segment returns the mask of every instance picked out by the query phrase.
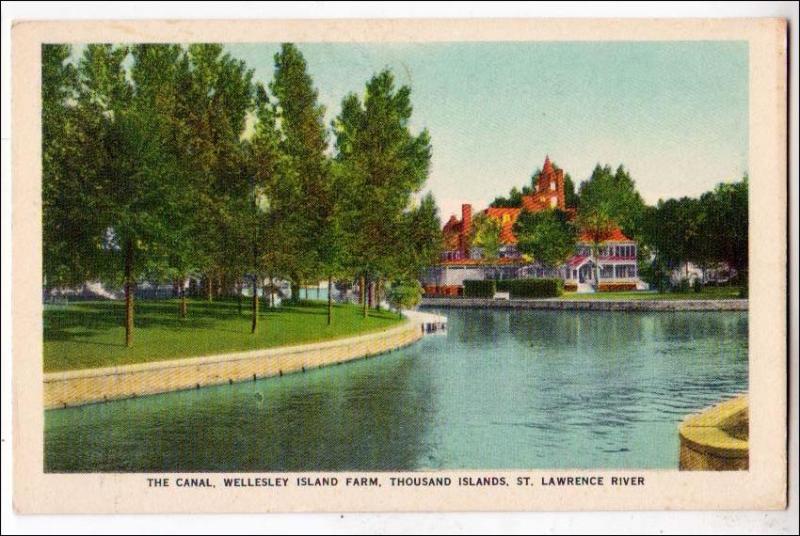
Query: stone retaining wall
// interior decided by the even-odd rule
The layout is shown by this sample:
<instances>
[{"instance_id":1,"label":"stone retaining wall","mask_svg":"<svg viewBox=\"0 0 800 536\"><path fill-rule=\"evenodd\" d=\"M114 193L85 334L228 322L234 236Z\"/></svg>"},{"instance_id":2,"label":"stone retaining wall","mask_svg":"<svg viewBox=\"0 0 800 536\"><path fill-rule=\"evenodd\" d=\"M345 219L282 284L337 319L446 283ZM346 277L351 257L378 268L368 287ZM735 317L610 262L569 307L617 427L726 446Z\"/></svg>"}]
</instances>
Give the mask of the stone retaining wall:
<instances>
[{"instance_id":1,"label":"stone retaining wall","mask_svg":"<svg viewBox=\"0 0 800 536\"><path fill-rule=\"evenodd\" d=\"M687 417L679 427L680 444L679 463L679 470L727 471L732 470L747 470L749 466L748 430L749 422L747 396L741 396L721 403L698 414Z\"/></svg>"},{"instance_id":2,"label":"stone retaining wall","mask_svg":"<svg viewBox=\"0 0 800 536\"><path fill-rule=\"evenodd\" d=\"M47 409L80 405L90 403L200 387L209 385L238 382L298 372L379 354L411 344L423 336L422 328L417 321L407 321L400 326L387 330L344 339L294 346L147 363L115 367L46 373L44 377L44 404Z\"/></svg>"},{"instance_id":3,"label":"stone retaining wall","mask_svg":"<svg viewBox=\"0 0 800 536\"><path fill-rule=\"evenodd\" d=\"M512 299L508 300L483 298L423 298L421 305L429 307L460 308L522 309L606 311L748 311L748 299L698 300L617 300L590 299L584 300L548 299Z\"/></svg>"}]
</instances>

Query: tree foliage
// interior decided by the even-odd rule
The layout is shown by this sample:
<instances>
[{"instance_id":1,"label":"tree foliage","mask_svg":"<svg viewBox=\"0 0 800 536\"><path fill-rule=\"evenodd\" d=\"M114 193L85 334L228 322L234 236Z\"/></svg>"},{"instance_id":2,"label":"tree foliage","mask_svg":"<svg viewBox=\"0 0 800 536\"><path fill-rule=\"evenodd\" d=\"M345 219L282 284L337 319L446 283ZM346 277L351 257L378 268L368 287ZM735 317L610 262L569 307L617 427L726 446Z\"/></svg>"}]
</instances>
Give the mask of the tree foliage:
<instances>
[{"instance_id":1,"label":"tree foliage","mask_svg":"<svg viewBox=\"0 0 800 536\"><path fill-rule=\"evenodd\" d=\"M621 228L626 235L632 238L639 238L642 234L641 229L645 204L637 190L634 181L622 164L614 172L609 165L602 166L598 164L593 171L591 177L580 185L578 196L578 213L603 214Z\"/></svg>"},{"instance_id":2,"label":"tree foliage","mask_svg":"<svg viewBox=\"0 0 800 536\"><path fill-rule=\"evenodd\" d=\"M520 252L531 256L535 260L548 267L556 267L562 264L574 253L576 238L576 234L574 226L565 212L557 209L551 209L540 212L530 212L524 211L518 216L513 229L518 241L517 246Z\"/></svg>"},{"instance_id":3,"label":"tree foliage","mask_svg":"<svg viewBox=\"0 0 800 536\"><path fill-rule=\"evenodd\" d=\"M472 227L471 242L472 246L481 248L483 257L487 259L497 259L499 255L499 251L502 245L501 238L502 224L498 219L490 217L484 213L479 213L473 220Z\"/></svg>"}]
</instances>

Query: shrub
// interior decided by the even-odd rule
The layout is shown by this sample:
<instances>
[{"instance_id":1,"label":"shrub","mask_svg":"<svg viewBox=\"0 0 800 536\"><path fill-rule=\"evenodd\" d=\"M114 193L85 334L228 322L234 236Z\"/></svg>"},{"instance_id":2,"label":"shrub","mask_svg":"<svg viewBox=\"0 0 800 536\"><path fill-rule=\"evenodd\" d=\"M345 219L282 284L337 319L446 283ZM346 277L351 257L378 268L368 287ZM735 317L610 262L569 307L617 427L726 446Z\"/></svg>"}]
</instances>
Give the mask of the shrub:
<instances>
[{"instance_id":1,"label":"shrub","mask_svg":"<svg viewBox=\"0 0 800 536\"><path fill-rule=\"evenodd\" d=\"M612 292L635 291L636 289L636 284L631 282L625 282L623 283L600 283L597 288L597 292Z\"/></svg>"},{"instance_id":2,"label":"shrub","mask_svg":"<svg viewBox=\"0 0 800 536\"><path fill-rule=\"evenodd\" d=\"M676 293L685 293L689 292L690 287L690 283L688 278L682 278L672 286L672 291Z\"/></svg>"},{"instance_id":3,"label":"shrub","mask_svg":"<svg viewBox=\"0 0 800 536\"><path fill-rule=\"evenodd\" d=\"M402 309L410 309L417 306L421 300L423 289L419 281L414 280L412 281L397 281L393 283L387 293L387 301L399 314Z\"/></svg>"},{"instance_id":4,"label":"shrub","mask_svg":"<svg viewBox=\"0 0 800 536\"><path fill-rule=\"evenodd\" d=\"M695 293L699 293L702 291L703 287L702 283L699 278L696 278L693 283L693 289Z\"/></svg>"},{"instance_id":5,"label":"shrub","mask_svg":"<svg viewBox=\"0 0 800 536\"><path fill-rule=\"evenodd\" d=\"M492 280L464 280L464 296L474 298L493 298L496 291L496 282Z\"/></svg>"},{"instance_id":6,"label":"shrub","mask_svg":"<svg viewBox=\"0 0 800 536\"><path fill-rule=\"evenodd\" d=\"M510 298L545 298L562 296L564 288L562 280L553 278L549 279L540 279L516 279L502 280L497 282L497 290L510 292Z\"/></svg>"}]
</instances>

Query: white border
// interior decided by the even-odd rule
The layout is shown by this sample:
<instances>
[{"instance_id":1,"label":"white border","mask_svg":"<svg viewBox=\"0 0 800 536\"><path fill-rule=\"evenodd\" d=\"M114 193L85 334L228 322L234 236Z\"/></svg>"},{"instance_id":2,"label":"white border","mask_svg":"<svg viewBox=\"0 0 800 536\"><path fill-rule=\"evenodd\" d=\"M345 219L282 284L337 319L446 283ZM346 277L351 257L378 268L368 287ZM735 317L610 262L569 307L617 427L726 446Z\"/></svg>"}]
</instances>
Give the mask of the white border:
<instances>
[{"instance_id":1,"label":"white border","mask_svg":"<svg viewBox=\"0 0 800 536\"><path fill-rule=\"evenodd\" d=\"M16 2L2 5L2 184L2 288L2 346L0 350L2 421L2 533L37 533L178 532L267 532L285 533L308 532L434 532L453 531L469 533L570 532L687 532L708 531L746 533L763 532L798 532L797 426L798 316L798 188L797 59L798 55L797 6L795 2L649 3L584 2L567 4L555 2L529 3L486 2L452 5L441 2L427 3L279 3L205 2L192 4L191 9L180 3L96 3ZM632 514L621 512L598 513L436 514L291 515L249 516L17 516L11 506L11 485L10 292L11 207L10 182L10 85L9 38L12 19L183 18L338 18L423 17L727 17L778 16L790 19L790 157L790 290L791 294L790 387L790 509L785 512L714 513L666 512Z\"/></svg>"}]
</instances>

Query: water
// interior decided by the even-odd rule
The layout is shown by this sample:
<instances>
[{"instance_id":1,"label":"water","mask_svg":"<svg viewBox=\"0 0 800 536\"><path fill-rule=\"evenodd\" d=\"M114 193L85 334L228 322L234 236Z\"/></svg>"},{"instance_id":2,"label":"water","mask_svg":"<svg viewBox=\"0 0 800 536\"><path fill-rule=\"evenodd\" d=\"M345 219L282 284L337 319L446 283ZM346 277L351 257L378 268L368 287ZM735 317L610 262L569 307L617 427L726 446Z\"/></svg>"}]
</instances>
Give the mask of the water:
<instances>
[{"instance_id":1,"label":"water","mask_svg":"<svg viewBox=\"0 0 800 536\"><path fill-rule=\"evenodd\" d=\"M449 321L448 335L427 337L411 347L376 358L284 377L45 412L45 463L47 471L249 471L552 468L677 468L678 449L677 423L687 414L747 389L747 313L724 312L642 313L446 310Z\"/></svg>"}]
</instances>

